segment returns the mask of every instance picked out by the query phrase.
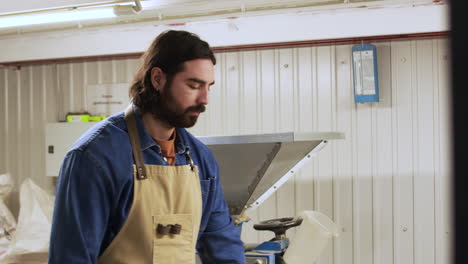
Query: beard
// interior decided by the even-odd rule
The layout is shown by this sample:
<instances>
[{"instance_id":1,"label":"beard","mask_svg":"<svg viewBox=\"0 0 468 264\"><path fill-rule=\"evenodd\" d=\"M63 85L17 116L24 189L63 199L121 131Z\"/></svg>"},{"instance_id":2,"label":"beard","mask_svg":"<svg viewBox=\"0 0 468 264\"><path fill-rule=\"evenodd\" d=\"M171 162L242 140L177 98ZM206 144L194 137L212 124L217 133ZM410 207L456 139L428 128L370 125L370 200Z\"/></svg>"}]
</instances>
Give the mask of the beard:
<instances>
[{"instance_id":1,"label":"beard","mask_svg":"<svg viewBox=\"0 0 468 264\"><path fill-rule=\"evenodd\" d=\"M190 114L190 112L204 112L207 108L203 105L196 105L188 107L185 109L177 109L174 96L170 88L171 83L166 83L163 89L163 91L160 95L158 101L153 105L151 109L151 113L154 118L162 121L168 124L173 127L180 128L188 128L192 127L196 124L198 117Z\"/></svg>"}]
</instances>

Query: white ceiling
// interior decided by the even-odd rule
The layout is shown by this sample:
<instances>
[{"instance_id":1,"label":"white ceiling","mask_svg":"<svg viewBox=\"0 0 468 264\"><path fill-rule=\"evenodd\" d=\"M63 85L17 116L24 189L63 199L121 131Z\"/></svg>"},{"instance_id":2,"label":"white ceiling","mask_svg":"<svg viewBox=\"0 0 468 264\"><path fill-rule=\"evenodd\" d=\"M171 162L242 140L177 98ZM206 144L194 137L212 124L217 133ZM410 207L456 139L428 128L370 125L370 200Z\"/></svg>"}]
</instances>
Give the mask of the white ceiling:
<instances>
[{"instance_id":1,"label":"white ceiling","mask_svg":"<svg viewBox=\"0 0 468 264\"><path fill-rule=\"evenodd\" d=\"M140 0L147 11L157 11L166 15L166 13L173 15L200 15L200 11L207 14L221 12L246 11L255 11L277 9L284 9L302 7L306 7L344 4L351 7L358 6L366 6L378 4L380 2L386 5L397 4L415 4L427 2L444 2L444 0L435 1L433 0ZM135 0L3 0L0 9L0 15L63 8L67 8L109 4L130 4ZM199 13L190 13L190 11L198 11Z\"/></svg>"},{"instance_id":2,"label":"white ceiling","mask_svg":"<svg viewBox=\"0 0 468 264\"><path fill-rule=\"evenodd\" d=\"M17 13L41 10L45 10L59 8L72 7L76 7L86 5L99 4L117 2L116 0L13 0L15 1L7 0L3 0L0 6L0 15Z\"/></svg>"},{"instance_id":3,"label":"white ceiling","mask_svg":"<svg viewBox=\"0 0 468 264\"><path fill-rule=\"evenodd\" d=\"M40 31L48 31L62 29L68 29L132 23L154 21L162 24L206 20L216 18L232 18L258 15L326 11L341 9L379 8L400 5L421 5L434 4L434 2L445 2L449 0L141 0L143 9L138 15L129 15L113 18L55 24L51 24L36 26L26 26L19 28L0 29L0 35L7 35ZM41 11L54 9L83 8L87 6L106 5L133 5L135 0L3 0L0 9L0 16L18 13Z\"/></svg>"},{"instance_id":4,"label":"white ceiling","mask_svg":"<svg viewBox=\"0 0 468 264\"><path fill-rule=\"evenodd\" d=\"M129 18L121 18L110 21L84 21L67 24L48 24L40 28L15 28L0 32L0 47L8 47L6 52L0 53L0 62L10 62L117 54L141 53L145 50L154 37L165 30L172 29L186 30L197 34L209 42L212 47L228 47L232 46L348 38L442 32L449 31L448 14L448 0L400 0L362 1L350 0L345 2L289 0L219 0L215 1L203 0L167 0L145 1L141 2L145 9L141 13Z\"/></svg>"}]
</instances>

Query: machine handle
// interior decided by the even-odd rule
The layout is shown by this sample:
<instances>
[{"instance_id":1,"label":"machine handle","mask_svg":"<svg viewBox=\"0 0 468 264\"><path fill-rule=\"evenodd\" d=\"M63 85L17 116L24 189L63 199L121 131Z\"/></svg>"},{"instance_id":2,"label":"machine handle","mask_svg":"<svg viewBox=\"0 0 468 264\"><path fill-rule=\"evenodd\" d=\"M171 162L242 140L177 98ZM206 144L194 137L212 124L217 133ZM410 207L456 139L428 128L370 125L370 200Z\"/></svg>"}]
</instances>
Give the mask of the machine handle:
<instances>
[{"instance_id":1,"label":"machine handle","mask_svg":"<svg viewBox=\"0 0 468 264\"><path fill-rule=\"evenodd\" d=\"M284 239L286 231L287 230L292 227L298 226L302 223L303 219L299 217L295 218L289 217L285 218L282 218L267 220L254 225L254 229L257 230L266 230L274 232L277 240L282 239Z\"/></svg>"}]
</instances>

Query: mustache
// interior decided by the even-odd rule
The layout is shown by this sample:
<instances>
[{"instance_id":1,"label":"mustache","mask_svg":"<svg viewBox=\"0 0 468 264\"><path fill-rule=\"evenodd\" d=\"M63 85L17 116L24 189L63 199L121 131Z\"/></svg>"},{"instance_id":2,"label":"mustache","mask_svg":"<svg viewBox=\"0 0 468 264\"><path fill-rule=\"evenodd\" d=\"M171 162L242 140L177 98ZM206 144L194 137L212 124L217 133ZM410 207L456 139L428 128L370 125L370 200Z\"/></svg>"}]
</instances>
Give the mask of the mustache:
<instances>
[{"instance_id":1,"label":"mustache","mask_svg":"<svg viewBox=\"0 0 468 264\"><path fill-rule=\"evenodd\" d=\"M201 113L206 111L206 109L205 105L199 104L201 105L192 106L187 108L186 111L187 112L193 111L198 112L200 112Z\"/></svg>"}]
</instances>

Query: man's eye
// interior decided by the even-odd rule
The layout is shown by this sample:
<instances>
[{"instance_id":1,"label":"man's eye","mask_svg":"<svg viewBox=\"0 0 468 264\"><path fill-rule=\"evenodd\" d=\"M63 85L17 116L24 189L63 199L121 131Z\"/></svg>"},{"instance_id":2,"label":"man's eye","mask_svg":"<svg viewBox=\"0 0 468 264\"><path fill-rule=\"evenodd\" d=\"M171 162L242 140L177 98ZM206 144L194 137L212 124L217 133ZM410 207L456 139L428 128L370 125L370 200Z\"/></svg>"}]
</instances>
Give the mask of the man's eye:
<instances>
[{"instance_id":1,"label":"man's eye","mask_svg":"<svg viewBox=\"0 0 468 264\"><path fill-rule=\"evenodd\" d=\"M197 85L189 84L188 85L189 87L193 89L198 89L198 86Z\"/></svg>"}]
</instances>

